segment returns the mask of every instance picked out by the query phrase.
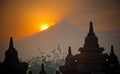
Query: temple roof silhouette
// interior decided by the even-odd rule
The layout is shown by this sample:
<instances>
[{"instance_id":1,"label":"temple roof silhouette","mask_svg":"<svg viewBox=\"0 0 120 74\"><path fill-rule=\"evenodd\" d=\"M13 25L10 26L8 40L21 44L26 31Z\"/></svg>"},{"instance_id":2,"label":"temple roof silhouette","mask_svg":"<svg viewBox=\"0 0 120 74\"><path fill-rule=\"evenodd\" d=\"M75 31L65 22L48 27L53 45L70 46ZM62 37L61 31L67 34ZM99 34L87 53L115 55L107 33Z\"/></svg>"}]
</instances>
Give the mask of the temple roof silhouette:
<instances>
[{"instance_id":1,"label":"temple roof silhouette","mask_svg":"<svg viewBox=\"0 0 120 74\"><path fill-rule=\"evenodd\" d=\"M28 63L24 62L20 62L20 61L18 57L18 53L16 49L14 48L13 39L11 36L10 38L8 51L7 49L5 53L5 58L3 62L1 63L0 64L0 71L1 69L0 73L5 74L26 74L26 72L28 68Z\"/></svg>"},{"instance_id":2,"label":"temple roof silhouette","mask_svg":"<svg viewBox=\"0 0 120 74\"><path fill-rule=\"evenodd\" d=\"M13 39L14 38L10 37L9 47L5 54L4 64L5 63L19 63L18 54L15 48L14 49Z\"/></svg>"},{"instance_id":3,"label":"temple roof silhouette","mask_svg":"<svg viewBox=\"0 0 120 74\"><path fill-rule=\"evenodd\" d=\"M42 63L41 68L41 70L39 74L47 74L47 72L46 72L44 67L44 63Z\"/></svg>"},{"instance_id":4,"label":"temple roof silhouette","mask_svg":"<svg viewBox=\"0 0 120 74\"><path fill-rule=\"evenodd\" d=\"M119 62L117 57L114 51L114 47L115 46L111 45L111 49L110 56L108 58L108 65L112 66L116 66L119 65Z\"/></svg>"},{"instance_id":5,"label":"temple roof silhouette","mask_svg":"<svg viewBox=\"0 0 120 74\"><path fill-rule=\"evenodd\" d=\"M112 74L110 73L114 74L112 73L118 74L120 73L119 69L120 71L120 67L119 62L117 58L117 57L114 52L113 46L111 46L111 51L109 56L107 53L103 53L104 49L103 47L99 47L98 41L98 37L95 34L93 26L93 22L90 22L89 29L89 31L86 37L85 38L85 42L82 48L81 46L78 50L81 53L74 55L72 55L71 48L68 49L68 53L66 57L68 59L65 59L65 64L61 66L60 67L60 72L62 72L64 74ZM112 64L112 68L111 66Z\"/></svg>"},{"instance_id":6,"label":"temple roof silhouette","mask_svg":"<svg viewBox=\"0 0 120 74\"><path fill-rule=\"evenodd\" d=\"M98 37L95 35L93 27L93 22L90 22L89 29L89 31L86 37L85 36L85 40L84 47L79 48L79 52L80 50L81 52L84 51L95 52L93 51L103 52L104 50L104 48L103 47L99 47L98 41ZM96 49L97 49L97 50L96 51Z\"/></svg>"}]
</instances>

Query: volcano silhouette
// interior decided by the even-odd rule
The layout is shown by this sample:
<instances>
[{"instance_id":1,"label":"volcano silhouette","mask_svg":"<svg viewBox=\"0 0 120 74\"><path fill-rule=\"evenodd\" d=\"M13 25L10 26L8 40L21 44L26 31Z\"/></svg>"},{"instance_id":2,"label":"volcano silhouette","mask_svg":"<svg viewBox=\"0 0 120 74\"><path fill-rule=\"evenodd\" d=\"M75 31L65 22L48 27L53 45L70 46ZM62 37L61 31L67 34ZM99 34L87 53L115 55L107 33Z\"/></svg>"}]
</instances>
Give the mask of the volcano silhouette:
<instances>
[{"instance_id":1,"label":"volcano silhouette","mask_svg":"<svg viewBox=\"0 0 120 74\"><path fill-rule=\"evenodd\" d=\"M49 52L48 53L53 49L57 48L58 43L59 44L61 48L61 50L65 51L66 53L67 51L68 46L71 46L73 50L74 51L78 51L77 49L84 44L83 43L83 42L85 35L86 34L76 28L71 24L65 21L63 21L59 23L44 31L43 31L31 36L31 37L26 38L18 42L17 42L16 46L21 53L23 54L27 54L27 56L34 56L39 55L38 47L39 48L41 48L39 49L45 52Z\"/></svg>"}]
</instances>

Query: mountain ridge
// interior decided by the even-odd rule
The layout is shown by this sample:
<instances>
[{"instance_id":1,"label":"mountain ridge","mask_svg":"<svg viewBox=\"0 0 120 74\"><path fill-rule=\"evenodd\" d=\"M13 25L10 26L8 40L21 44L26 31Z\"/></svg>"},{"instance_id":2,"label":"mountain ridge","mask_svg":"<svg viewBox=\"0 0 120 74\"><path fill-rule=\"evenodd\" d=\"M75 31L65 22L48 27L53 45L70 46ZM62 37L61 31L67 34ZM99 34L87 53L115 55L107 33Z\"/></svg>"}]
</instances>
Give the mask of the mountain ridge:
<instances>
[{"instance_id":1,"label":"mountain ridge","mask_svg":"<svg viewBox=\"0 0 120 74\"><path fill-rule=\"evenodd\" d=\"M20 50L20 48L27 52L27 54L31 54L34 55L38 54L39 56L38 49L38 48L42 48L40 49L45 51L43 52L50 52L50 50L57 48L58 43L59 44L61 48L61 50L64 50L62 51L67 52L68 45L69 46L71 46L73 50L74 53L74 51L78 51L77 49L81 46L83 45L83 40L85 33L81 31L80 31L71 24L70 24L67 22L61 22L63 23L59 23L46 30L42 32L36 33L38 34L33 35L30 37L26 38L22 40L16 44L17 49ZM35 54L33 53L30 52L35 52ZM26 51L30 50L29 51L29 52ZM22 52L21 50L20 52Z\"/></svg>"}]
</instances>

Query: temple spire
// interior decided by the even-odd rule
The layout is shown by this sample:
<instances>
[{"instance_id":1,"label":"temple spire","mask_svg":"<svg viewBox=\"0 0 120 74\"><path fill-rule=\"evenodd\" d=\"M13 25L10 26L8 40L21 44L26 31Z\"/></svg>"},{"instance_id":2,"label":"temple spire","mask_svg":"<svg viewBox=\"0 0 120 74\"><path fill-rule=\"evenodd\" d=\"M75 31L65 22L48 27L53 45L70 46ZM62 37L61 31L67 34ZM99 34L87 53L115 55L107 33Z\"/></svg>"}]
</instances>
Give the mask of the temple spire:
<instances>
[{"instance_id":1,"label":"temple spire","mask_svg":"<svg viewBox=\"0 0 120 74\"><path fill-rule=\"evenodd\" d=\"M70 45L68 48L68 55L71 55L72 54Z\"/></svg>"},{"instance_id":2,"label":"temple spire","mask_svg":"<svg viewBox=\"0 0 120 74\"><path fill-rule=\"evenodd\" d=\"M110 65L114 65L115 66L119 65L119 62L117 57L115 53L114 52L114 48L112 44L111 46L111 50L108 60L108 64Z\"/></svg>"},{"instance_id":3,"label":"temple spire","mask_svg":"<svg viewBox=\"0 0 120 74\"><path fill-rule=\"evenodd\" d=\"M44 67L44 63L42 63L41 70L39 74L47 74Z\"/></svg>"},{"instance_id":4,"label":"temple spire","mask_svg":"<svg viewBox=\"0 0 120 74\"><path fill-rule=\"evenodd\" d=\"M10 39L9 48L13 48L14 47L13 44L13 38L11 36Z\"/></svg>"},{"instance_id":5,"label":"temple spire","mask_svg":"<svg viewBox=\"0 0 120 74\"><path fill-rule=\"evenodd\" d=\"M111 53L109 54L114 54L114 47L115 46L111 45Z\"/></svg>"},{"instance_id":6,"label":"temple spire","mask_svg":"<svg viewBox=\"0 0 120 74\"><path fill-rule=\"evenodd\" d=\"M93 26L93 22L90 22L89 33L94 33Z\"/></svg>"},{"instance_id":7,"label":"temple spire","mask_svg":"<svg viewBox=\"0 0 120 74\"><path fill-rule=\"evenodd\" d=\"M114 48L112 44L111 46L111 52L115 53L114 52Z\"/></svg>"},{"instance_id":8,"label":"temple spire","mask_svg":"<svg viewBox=\"0 0 120 74\"><path fill-rule=\"evenodd\" d=\"M42 64L41 71L45 71L43 62Z\"/></svg>"}]
</instances>

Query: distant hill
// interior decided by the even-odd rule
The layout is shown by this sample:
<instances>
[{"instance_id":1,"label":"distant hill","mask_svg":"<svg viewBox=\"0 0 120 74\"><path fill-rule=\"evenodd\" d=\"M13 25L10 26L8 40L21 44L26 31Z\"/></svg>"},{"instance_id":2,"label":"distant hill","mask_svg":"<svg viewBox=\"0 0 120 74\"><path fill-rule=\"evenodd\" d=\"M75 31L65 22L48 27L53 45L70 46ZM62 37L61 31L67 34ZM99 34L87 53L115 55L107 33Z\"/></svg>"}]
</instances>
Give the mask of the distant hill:
<instances>
[{"instance_id":1,"label":"distant hill","mask_svg":"<svg viewBox=\"0 0 120 74\"><path fill-rule=\"evenodd\" d=\"M53 49L57 48L58 43L59 44L61 48L61 50L64 50L62 51L67 52L68 45L69 46L71 46L73 50L71 51L75 52L78 51L78 48L83 45L84 38L86 34L84 32L80 31L71 24L67 22L63 21L64 22L61 22L53 26L47 30L40 32L30 37L24 39L18 42L17 41L16 47L21 53L27 56L35 56L40 55L38 49L39 47L41 51L42 49L45 53L50 54L50 53L52 50Z\"/></svg>"}]
</instances>

